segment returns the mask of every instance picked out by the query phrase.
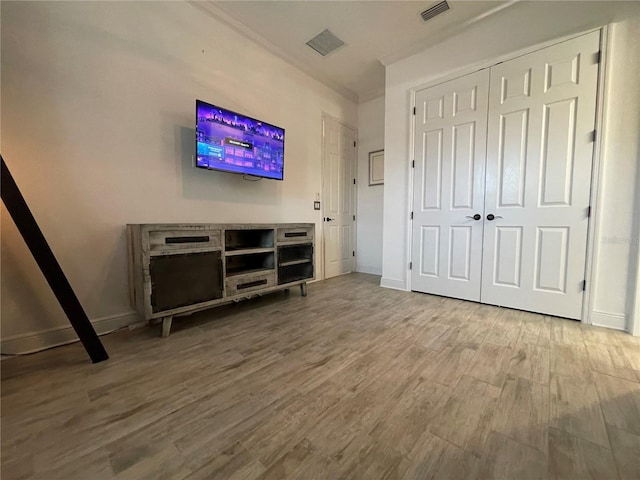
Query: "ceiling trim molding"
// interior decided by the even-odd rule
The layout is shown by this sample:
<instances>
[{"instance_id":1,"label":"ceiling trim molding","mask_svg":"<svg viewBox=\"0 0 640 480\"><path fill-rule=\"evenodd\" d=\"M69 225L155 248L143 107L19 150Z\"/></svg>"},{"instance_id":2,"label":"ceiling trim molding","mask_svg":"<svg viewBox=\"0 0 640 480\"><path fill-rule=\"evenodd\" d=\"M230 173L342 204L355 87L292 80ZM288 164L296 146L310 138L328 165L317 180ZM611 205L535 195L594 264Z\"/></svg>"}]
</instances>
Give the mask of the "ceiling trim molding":
<instances>
[{"instance_id":1,"label":"ceiling trim molding","mask_svg":"<svg viewBox=\"0 0 640 480\"><path fill-rule=\"evenodd\" d=\"M434 35L428 36L399 51L382 56L379 60L385 67L423 51L440 43L460 33L476 23L500 12L518 3L521 0L509 0L456 26Z\"/></svg>"},{"instance_id":2,"label":"ceiling trim molding","mask_svg":"<svg viewBox=\"0 0 640 480\"><path fill-rule=\"evenodd\" d=\"M211 1L207 1L187 0L187 3L226 25L230 28L281 59L292 66L336 93L357 104L359 103L359 97L355 92L340 85L327 77L319 75L313 72L300 62L296 60L271 42L254 31L225 12Z\"/></svg>"}]
</instances>

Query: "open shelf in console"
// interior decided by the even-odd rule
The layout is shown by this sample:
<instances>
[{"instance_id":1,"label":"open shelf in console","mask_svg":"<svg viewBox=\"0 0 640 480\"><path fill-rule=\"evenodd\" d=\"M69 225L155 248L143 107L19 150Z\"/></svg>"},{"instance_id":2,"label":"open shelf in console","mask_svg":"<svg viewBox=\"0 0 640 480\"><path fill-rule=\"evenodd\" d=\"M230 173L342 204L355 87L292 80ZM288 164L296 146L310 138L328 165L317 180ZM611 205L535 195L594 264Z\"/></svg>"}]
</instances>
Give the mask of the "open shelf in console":
<instances>
[{"instance_id":1,"label":"open shelf in console","mask_svg":"<svg viewBox=\"0 0 640 480\"><path fill-rule=\"evenodd\" d=\"M251 249L233 250L225 252L225 256L229 257L230 256L237 256L242 255L262 253L272 252L275 250L272 248L253 248Z\"/></svg>"},{"instance_id":2,"label":"open shelf in console","mask_svg":"<svg viewBox=\"0 0 640 480\"><path fill-rule=\"evenodd\" d=\"M226 272L226 276L228 277L247 274L262 271L273 270L275 267L275 252L271 251L259 253L249 253L241 255L228 256L225 258Z\"/></svg>"},{"instance_id":3,"label":"open shelf in console","mask_svg":"<svg viewBox=\"0 0 640 480\"><path fill-rule=\"evenodd\" d=\"M282 246L278 246L278 284L284 284L311 278L313 277L313 245L309 243L307 244L302 244Z\"/></svg>"},{"instance_id":4,"label":"open shelf in console","mask_svg":"<svg viewBox=\"0 0 640 480\"><path fill-rule=\"evenodd\" d=\"M274 248L274 229L243 229L235 230L231 229L225 231L225 249L227 256L231 252L245 250L263 249Z\"/></svg>"},{"instance_id":5,"label":"open shelf in console","mask_svg":"<svg viewBox=\"0 0 640 480\"><path fill-rule=\"evenodd\" d=\"M307 244L303 244L282 246L278 247L278 263L280 267L291 262L302 263L306 261L312 261L313 255L313 245L309 243Z\"/></svg>"}]
</instances>

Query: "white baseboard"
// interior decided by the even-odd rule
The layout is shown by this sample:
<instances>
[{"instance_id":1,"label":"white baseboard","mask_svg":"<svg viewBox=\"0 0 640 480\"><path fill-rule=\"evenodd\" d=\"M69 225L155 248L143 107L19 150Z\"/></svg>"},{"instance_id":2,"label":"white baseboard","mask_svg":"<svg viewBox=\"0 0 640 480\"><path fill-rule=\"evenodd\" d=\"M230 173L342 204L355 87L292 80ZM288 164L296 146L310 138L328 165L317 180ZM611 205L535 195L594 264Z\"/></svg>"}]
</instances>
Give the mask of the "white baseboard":
<instances>
[{"instance_id":1,"label":"white baseboard","mask_svg":"<svg viewBox=\"0 0 640 480\"><path fill-rule=\"evenodd\" d=\"M387 278L388 277L382 277L380 284L381 287L405 291L407 291L406 282L402 280Z\"/></svg>"},{"instance_id":2,"label":"white baseboard","mask_svg":"<svg viewBox=\"0 0 640 480\"><path fill-rule=\"evenodd\" d=\"M599 326L618 330L627 331L627 323L626 318L624 314L617 314L598 311L595 310L591 312L591 324L595 326Z\"/></svg>"},{"instance_id":3,"label":"white baseboard","mask_svg":"<svg viewBox=\"0 0 640 480\"><path fill-rule=\"evenodd\" d=\"M27 354L66 344L73 343L79 340L71 325L62 327L58 327L46 330L17 335L1 339L0 350L1 354L6 355ZM94 319L91 322L98 335L102 335L107 334L124 327L133 327L141 324L141 319L136 312L127 312L127 313Z\"/></svg>"}]
</instances>

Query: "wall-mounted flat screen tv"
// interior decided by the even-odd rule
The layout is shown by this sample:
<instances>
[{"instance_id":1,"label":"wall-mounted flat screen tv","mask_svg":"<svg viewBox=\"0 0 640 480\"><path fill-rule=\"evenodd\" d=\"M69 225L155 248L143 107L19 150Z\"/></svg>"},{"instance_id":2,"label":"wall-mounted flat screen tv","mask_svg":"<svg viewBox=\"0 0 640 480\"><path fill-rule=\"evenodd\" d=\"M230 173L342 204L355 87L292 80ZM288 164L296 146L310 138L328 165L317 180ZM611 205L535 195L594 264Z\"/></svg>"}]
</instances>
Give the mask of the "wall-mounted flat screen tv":
<instances>
[{"instance_id":1,"label":"wall-mounted flat screen tv","mask_svg":"<svg viewBox=\"0 0 640 480\"><path fill-rule=\"evenodd\" d=\"M196 167L280 180L284 178L284 147L285 129L273 125L196 99Z\"/></svg>"}]
</instances>

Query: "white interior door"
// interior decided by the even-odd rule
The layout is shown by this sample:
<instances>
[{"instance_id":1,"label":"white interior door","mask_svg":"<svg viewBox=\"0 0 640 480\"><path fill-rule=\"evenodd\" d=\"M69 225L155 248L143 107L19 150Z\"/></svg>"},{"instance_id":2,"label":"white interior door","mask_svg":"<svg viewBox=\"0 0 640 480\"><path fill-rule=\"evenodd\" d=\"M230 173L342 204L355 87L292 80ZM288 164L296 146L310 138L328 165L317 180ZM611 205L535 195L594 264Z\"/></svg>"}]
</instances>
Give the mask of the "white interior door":
<instances>
[{"instance_id":1,"label":"white interior door","mask_svg":"<svg viewBox=\"0 0 640 480\"><path fill-rule=\"evenodd\" d=\"M355 267L355 161L356 157L355 132L329 117L324 116L323 121L323 216L325 279L354 271Z\"/></svg>"},{"instance_id":2,"label":"white interior door","mask_svg":"<svg viewBox=\"0 0 640 480\"><path fill-rule=\"evenodd\" d=\"M415 118L413 220L412 290L476 301L480 300L484 192L487 107L489 71L485 70L417 92Z\"/></svg>"},{"instance_id":3,"label":"white interior door","mask_svg":"<svg viewBox=\"0 0 640 480\"><path fill-rule=\"evenodd\" d=\"M598 69L599 32L594 32L491 67L488 132L483 263L482 302L577 319L581 318L585 267Z\"/></svg>"}]
</instances>

